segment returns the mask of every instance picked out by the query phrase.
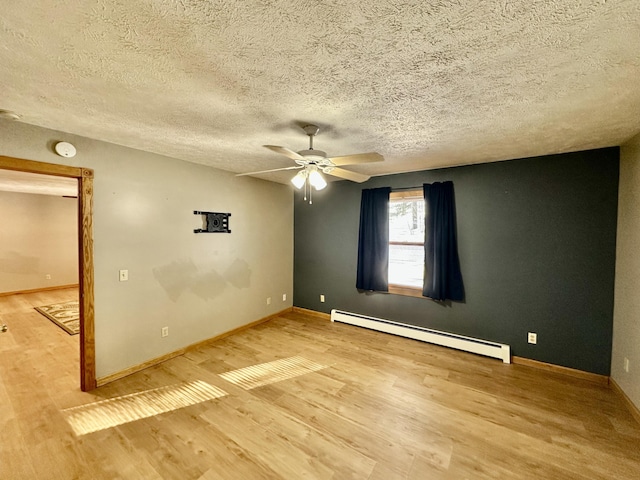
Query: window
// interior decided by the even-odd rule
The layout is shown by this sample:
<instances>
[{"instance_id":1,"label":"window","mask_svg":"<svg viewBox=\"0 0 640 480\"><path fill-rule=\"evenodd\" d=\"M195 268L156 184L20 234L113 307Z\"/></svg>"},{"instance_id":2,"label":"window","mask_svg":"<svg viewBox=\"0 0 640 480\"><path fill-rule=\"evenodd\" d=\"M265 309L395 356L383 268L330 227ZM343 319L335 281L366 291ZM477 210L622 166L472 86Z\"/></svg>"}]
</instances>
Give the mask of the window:
<instances>
[{"instance_id":1,"label":"window","mask_svg":"<svg viewBox=\"0 0 640 480\"><path fill-rule=\"evenodd\" d=\"M437 301L447 300L464 301L464 290L457 247L455 199L452 181L423 184L422 192L416 188L402 192L392 192L390 187L363 189L361 203L356 288L366 291L378 291L430 298ZM426 248L427 255L422 254Z\"/></svg>"},{"instance_id":2,"label":"window","mask_svg":"<svg viewBox=\"0 0 640 480\"><path fill-rule=\"evenodd\" d=\"M393 293L416 296L422 296L424 268L425 206L422 189L405 191L391 192L389 199L389 268L388 272L389 292Z\"/></svg>"}]
</instances>

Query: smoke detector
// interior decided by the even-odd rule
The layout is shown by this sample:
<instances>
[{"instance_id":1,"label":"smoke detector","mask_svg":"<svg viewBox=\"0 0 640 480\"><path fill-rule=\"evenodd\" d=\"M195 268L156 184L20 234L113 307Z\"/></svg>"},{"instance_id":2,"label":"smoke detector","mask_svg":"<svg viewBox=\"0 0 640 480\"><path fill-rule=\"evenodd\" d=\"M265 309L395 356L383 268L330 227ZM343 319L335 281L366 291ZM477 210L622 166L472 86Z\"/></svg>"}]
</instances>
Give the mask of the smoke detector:
<instances>
[{"instance_id":1,"label":"smoke detector","mask_svg":"<svg viewBox=\"0 0 640 480\"><path fill-rule=\"evenodd\" d=\"M55 152L59 155L63 157L70 158L76 156L76 148L71 143L65 142L59 142L54 145Z\"/></svg>"}]
</instances>

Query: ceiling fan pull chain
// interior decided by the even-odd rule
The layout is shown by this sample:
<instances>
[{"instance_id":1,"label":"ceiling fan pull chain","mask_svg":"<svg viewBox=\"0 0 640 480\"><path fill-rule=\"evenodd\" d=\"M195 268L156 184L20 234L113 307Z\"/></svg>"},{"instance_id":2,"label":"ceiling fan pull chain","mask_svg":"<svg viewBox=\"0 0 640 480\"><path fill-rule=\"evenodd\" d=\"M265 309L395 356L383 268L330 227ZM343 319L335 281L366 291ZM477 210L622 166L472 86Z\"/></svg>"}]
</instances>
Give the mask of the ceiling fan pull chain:
<instances>
[{"instance_id":1,"label":"ceiling fan pull chain","mask_svg":"<svg viewBox=\"0 0 640 480\"><path fill-rule=\"evenodd\" d=\"M307 199L307 191L308 179L309 178L305 177L304 190L304 201L308 200Z\"/></svg>"}]
</instances>

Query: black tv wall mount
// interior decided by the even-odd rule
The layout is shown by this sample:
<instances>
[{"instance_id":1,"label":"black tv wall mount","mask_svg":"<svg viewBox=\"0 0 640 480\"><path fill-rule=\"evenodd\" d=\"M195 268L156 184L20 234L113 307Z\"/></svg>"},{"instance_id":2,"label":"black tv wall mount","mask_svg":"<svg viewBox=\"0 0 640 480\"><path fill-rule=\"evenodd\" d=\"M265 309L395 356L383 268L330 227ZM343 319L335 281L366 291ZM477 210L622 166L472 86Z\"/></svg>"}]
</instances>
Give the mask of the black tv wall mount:
<instances>
[{"instance_id":1,"label":"black tv wall mount","mask_svg":"<svg viewBox=\"0 0 640 480\"><path fill-rule=\"evenodd\" d=\"M200 229L195 229L193 233L231 233L229 226L229 218L232 213L207 212L203 211L194 211L193 213L197 215L203 215L203 222L204 228Z\"/></svg>"}]
</instances>

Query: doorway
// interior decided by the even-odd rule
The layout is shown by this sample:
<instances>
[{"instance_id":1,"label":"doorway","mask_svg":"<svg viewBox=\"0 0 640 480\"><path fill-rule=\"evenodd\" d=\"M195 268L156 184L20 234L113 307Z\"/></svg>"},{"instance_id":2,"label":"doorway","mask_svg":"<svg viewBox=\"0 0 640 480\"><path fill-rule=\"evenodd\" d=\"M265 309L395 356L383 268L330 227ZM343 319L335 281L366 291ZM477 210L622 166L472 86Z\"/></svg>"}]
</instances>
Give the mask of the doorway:
<instances>
[{"instance_id":1,"label":"doorway","mask_svg":"<svg viewBox=\"0 0 640 480\"><path fill-rule=\"evenodd\" d=\"M0 169L65 177L77 179L78 185L78 245L79 277L80 371L80 386L82 391L89 391L96 388L95 353L94 300L93 243L92 225L93 217L93 170L87 168L66 166L10 157L0 156Z\"/></svg>"}]
</instances>

